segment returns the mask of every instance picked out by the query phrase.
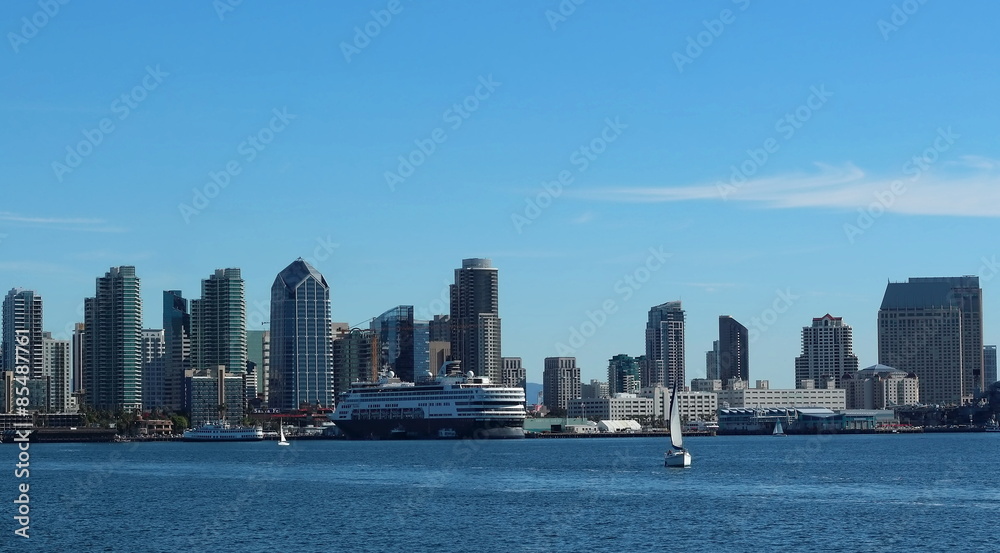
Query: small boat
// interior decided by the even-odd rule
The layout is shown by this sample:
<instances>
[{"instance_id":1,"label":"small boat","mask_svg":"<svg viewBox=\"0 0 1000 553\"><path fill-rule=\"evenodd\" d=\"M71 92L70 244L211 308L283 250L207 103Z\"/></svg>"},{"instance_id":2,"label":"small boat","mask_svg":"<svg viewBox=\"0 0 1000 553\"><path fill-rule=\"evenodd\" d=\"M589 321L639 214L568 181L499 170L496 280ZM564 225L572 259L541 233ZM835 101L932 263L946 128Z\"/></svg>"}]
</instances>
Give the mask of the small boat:
<instances>
[{"instance_id":1,"label":"small boat","mask_svg":"<svg viewBox=\"0 0 1000 553\"><path fill-rule=\"evenodd\" d=\"M783 437L787 436L783 430L780 420L776 420L774 428L772 434L774 436L779 436Z\"/></svg>"},{"instance_id":2,"label":"small boat","mask_svg":"<svg viewBox=\"0 0 1000 553\"><path fill-rule=\"evenodd\" d=\"M664 464L665 467L689 467L691 464L691 455L683 446L683 441L679 408L676 396L677 392L677 385L676 382L671 394L670 419L670 430L671 448L665 453Z\"/></svg>"},{"instance_id":3,"label":"small boat","mask_svg":"<svg viewBox=\"0 0 1000 553\"><path fill-rule=\"evenodd\" d=\"M276 443L280 446L286 446L290 445L285 436L283 425L279 423L279 441Z\"/></svg>"},{"instance_id":4,"label":"small boat","mask_svg":"<svg viewBox=\"0 0 1000 553\"><path fill-rule=\"evenodd\" d=\"M985 426L985 432L1000 432L1000 425L994 416Z\"/></svg>"}]
</instances>

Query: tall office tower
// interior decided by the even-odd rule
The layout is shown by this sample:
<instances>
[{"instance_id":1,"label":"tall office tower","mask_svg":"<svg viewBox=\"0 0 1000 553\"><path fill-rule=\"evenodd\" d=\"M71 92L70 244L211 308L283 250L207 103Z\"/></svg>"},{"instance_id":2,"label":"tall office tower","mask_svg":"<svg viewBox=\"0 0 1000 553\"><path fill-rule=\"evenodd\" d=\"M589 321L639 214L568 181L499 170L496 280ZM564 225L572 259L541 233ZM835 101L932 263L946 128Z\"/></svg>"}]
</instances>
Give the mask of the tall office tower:
<instances>
[{"instance_id":1,"label":"tall office tower","mask_svg":"<svg viewBox=\"0 0 1000 553\"><path fill-rule=\"evenodd\" d=\"M984 345L984 389L994 382L997 382L997 345Z\"/></svg>"},{"instance_id":2,"label":"tall office tower","mask_svg":"<svg viewBox=\"0 0 1000 553\"><path fill-rule=\"evenodd\" d=\"M450 331L450 315L434 315L432 320L428 321L429 325L429 341L439 341L450 342L451 338Z\"/></svg>"},{"instance_id":3,"label":"tall office tower","mask_svg":"<svg viewBox=\"0 0 1000 553\"><path fill-rule=\"evenodd\" d=\"M917 375L919 381L921 401L932 404L957 404L971 399L976 390L983 388L983 334L982 293L978 276L911 278L906 283L888 283L878 317L878 362Z\"/></svg>"},{"instance_id":4,"label":"tall office tower","mask_svg":"<svg viewBox=\"0 0 1000 553\"><path fill-rule=\"evenodd\" d=\"M75 323L72 338L71 349L72 347L72 393L76 396L83 388L84 384L84 380L83 376L85 372L84 363L84 343L85 325L82 323Z\"/></svg>"},{"instance_id":5,"label":"tall office tower","mask_svg":"<svg viewBox=\"0 0 1000 553\"><path fill-rule=\"evenodd\" d=\"M263 330L247 331L248 349L248 364L254 365L254 373L257 377L257 383L258 397L262 394L265 402L268 400L268 381L270 373L270 332Z\"/></svg>"},{"instance_id":6,"label":"tall office tower","mask_svg":"<svg viewBox=\"0 0 1000 553\"><path fill-rule=\"evenodd\" d=\"M749 382L749 354L748 329L730 316L724 315L719 317L719 352L718 356L719 376L725 386L731 379L738 379Z\"/></svg>"},{"instance_id":7,"label":"tall office tower","mask_svg":"<svg viewBox=\"0 0 1000 553\"><path fill-rule=\"evenodd\" d=\"M29 372L26 376L32 379L42 378L43 372L42 297L33 291L21 288L14 288L8 292L3 302L2 311L2 364L3 370L14 371L17 366L26 366Z\"/></svg>"},{"instance_id":8,"label":"tall office tower","mask_svg":"<svg viewBox=\"0 0 1000 553\"><path fill-rule=\"evenodd\" d=\"M836 389L842 387L841 379L844 374L853 375L859 368L858 358L853 353L852 327L843 323L842 318L828 315L812 319L812 325L801 330L802 354L795 359L795 388L804 388L803 381L811 380L814 385L833 377Z\"/></svg>"},{"instance_id":9,"label":"tall office tower","mask_svg":"<svg viewBox=\"0 0 1000 553\"><path fill-rule=\"evenodd\" d=\"M526 371L522 365L522 358L518 357L502 357L501 360L502 367L501 371L500 384L506 387L515 387L526 388Z\"/></svg>"},{"instance_id":10,"label":"tall office tower","mask_svg":"<svg viewBox=\"0 0 1000 553\"><path fill-rule=\"evenodd\" d=\"M576 365L576 359L572 357L551 357L544 359L543 382L544 405L550 409L567 409L569 400L581 398L581 371Z\"/></svg>"},{"instance_id":11,"label":"tall office tower","mask_svg":"<svg viewBox=\"0 0 1000 553\"><path fill-rule=\"evenodd\" d=\"M684 321L685 315L680 301L672 301L650 308L646 330L646 357L645 370L642 375L642 387L652 387L656 386L671 387L676 383L684 387L685 380L684 347Z\"/></svg>"},{"instance_id":12,"label":"tall office tower","mask_svg":"<svg viewBox=\"0 0 1000 553\"><path fill-rule=\"evenodd\" d=\"M244 282L239 268L218 269L207 279L202 280L202 298L191 302L191 365L196 369L215 369L220 365L225 366L228 372L241 372L246 370L247 350L246 325L246 305L244 297Z\"/></svg>"},{"instance_id":13,"label":"tall office tower","mask_svg":"<svg viewBox=\"0 0 1000 553\"><path fill-rule=\"evenodd\" d=\"M619 354L614 356L609 360L608 373L608 392L611 397L619 393L638 393L641 377L641 366L640 359L624 354Z\"/></svg>"},{"instance_id":14,"label":"tall office tower","mask_svg":"<svg viewBox=\"0 0 1000 553\"><path fill-rule=\"evenodd\" d=\"M141 344L142 340L142 304L140 292L140 281L133 266L111 267L104 277L96 278L96 296L84 299L85 317L84 350L84 391L86 404L96 409L138 411L142 406Z\"/></svg>"},{"instance_id":15,"label":"tall office tower","mask_svg":"<svg viewBox=\"0 0 1000 553\"><path fill-rule=\"evenodd\" d=\"M367 329L356 329L344 329L334 336L332 353L333 357L334 387L337 398L342 393L348 391L352 382L369 382L377 380L378 360L378 340L374 331Z\"/></svg>"},{"instance_id":16,"label":"tall office tower","mask_svg":"<svg viewBox=\"0 0 1000 553\"><path fill-rule=\"evenodd\" d=\"M191 320L187 301L179 290L169 290L163 292L163 310L162 314L165 346L164 381L164 404L166 408L177 411L182 409L186 402L184 388L185 371L191 368L190 350L191 346Z\"/></svg>"},{"instance_id":17,"label":"tall office tower","mask_svg":"<svg viewBox=\"0 0 1000 553\"><path fill-rule=\"evenodd\" d=\"M48 411L55 413L75 412L75 400L72 395L71 382L72 377L71 354L71 340L59 340L53 339L51 333L44 331L42 340L43 344L43 375L48 378L49 384Z\"/></svg>"},{"instance_id":18,"label":"tall office tower","mask_svg":"<svg viewBox=\"0 0 1000 553\"><path fill-rule=\"evenodd\" d=\"M713 342L713 349L706 352L706 379L711 380L720 380L719 351L720 346L718 339Z\"/></svg>"},{"instance_id":19,"label":"tall office tower","mask_svg":"<svg viewBox=\"0 0 1000 553\"><path fill-rule=\"evenodd\" d=\"M501 321L498 314L498 270L492 266L490 259L463 259L462 269L455 269L455 284L450 285L450 326L452 359L460 361L463 372L472 372L478 376L485 376L494 381L499 381L501 350Z\"/></svg>"},{"instance_id":20,"label":"tall office tower","mask_svg":"<svg viewBox=\"0 0 1000 553\"><path fill-rule=\"evenodd\" d=\"M166 407L166 387L165 383L166 353L165 333L163 329L142 329L142 393L144 410L162 409Z\"/></svg>"},{"instance_id":21,"label":"tall office tower","mask_svg":"<svg viewBox=\"0 0 1000 553\"><path fill-rule=\"evenodd\" d=\"M332 346L329 287L323 275L302 258L298 258L278 274L271 288L271 314L270 319L271 369L269 406L281 409L297 409L303 403L328 407L335 403L332 363Z\"/></svg>"},{"instance_id":22,"label":"tall office tower","mask_svg":"<svg viewBox=\"0 0 1000 553\"><path fill-rule=\"evenodd\" d=\"M370 324L371 330L377 334L380 349L379 356L379 366L393 371L397 377L406 382L415 382L415 378L424 376L430 370L429 325L427 321L414 321L414 306L401 305L389 310L374 318Z\"/></svg>"}]
</instances>

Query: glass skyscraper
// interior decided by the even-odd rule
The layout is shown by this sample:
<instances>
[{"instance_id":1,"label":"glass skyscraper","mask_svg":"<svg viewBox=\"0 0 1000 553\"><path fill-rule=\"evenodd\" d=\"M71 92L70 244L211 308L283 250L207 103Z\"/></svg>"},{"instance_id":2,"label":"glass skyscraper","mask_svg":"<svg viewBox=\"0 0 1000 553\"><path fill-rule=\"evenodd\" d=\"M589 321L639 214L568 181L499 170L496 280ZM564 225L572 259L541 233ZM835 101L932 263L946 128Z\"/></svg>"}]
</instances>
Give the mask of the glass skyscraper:
<instances>
[{"instance_id":1,"label":"glass skyscraper","mask_svg":"<svg viewBox=\"0 0 1000 553\"><path fill-rule=\"evenodd\" d=\"M646 330L646 360L642 375L642 387L661 386L671 388L676 385L685 386L684 339L684 326L685 314L679 301L672 301L650 308Z\"/></svg>"},{"instance_id":2,"label":"glass skyscraper","mask_svg":"<svg viewBox=\"0 0 1000 553\"><path fill-rule=\"evenodd\" d=\"M399 379L413 383L418 375L422 377L429 371L429 322L414 320L414 307L402 305L389 310L372 320L371 329L377 334L380 351L379 366L391 369Z\"/></svg>"},{"instance_id":3,"label":"glass skyscraper","mask_svg":"<svg viewBox=\"0 0 1000 553\"><path fill-rule=\"evenodd\" d=\"M185 371L190 368L190 346L191 324L187 301L179 290L163 291L163 312L162 310L165 350L164 377L164 401L167 408L174 410L181 410L185 402L185 397L183 389Z\"/></svg>"},{"instance_id":4,"label":"glass skyscraper","mask_svg":"<svg viewBox=\"0 0 1000 553\"><path fill-rule=\"evenodd\" d=\"M303 403L328 407L334 404L334 391L332 377L332 340L329 287L324 277L307 262L299 258L278 274L271 288L270 346L271 372L269 398L269 406L281 409L296 409Z\"/></svg>"},{"instance_id":5,"label":"glass skyscraper","mask_svg":"<svg viewBox=\"0 0 1000 553\"><path fill-rule=\"evenodd\" d=\"M461 367L464 372L472 372L478 376L486 376L495 382L499 381L501 365L501 321L498 314L498 269L493 267L490 259L463 259L462 268L455 270L455 283L450 286L450 319L451 355L453 360L461 361Z\"/></svg>"},{"instance_id":6,"label":"glass skyscraper","mask_svg":"<svg viewBox=\"0 0 1000 553\"><path fill-rule=\"evenodd\" d=\"M104 277L97 278L95 296L84 300L85 316L84 351L84 383L85 403L97 409L135 411L142 409L142 304L140 292L140 282L133 266L111 267Z\"/></svg>"},{"instance_id":7,"label":"glass skyscraper","mask_svg":"<svg viewBox=\"0 0 1000 553\"><path fill-rule=\"evenodd\" d=\"M14 371L17 365L27 366L29 372L27 376L32 379L43 378L43 337L42 314L42 298L34 291L21 288L11 289L4 299L2 309L2 357L0 357L0 367L7 371ZM18 363L18 335L27 339L27 345L21 346L23 360Z\"/></svg>"}]
</instances>

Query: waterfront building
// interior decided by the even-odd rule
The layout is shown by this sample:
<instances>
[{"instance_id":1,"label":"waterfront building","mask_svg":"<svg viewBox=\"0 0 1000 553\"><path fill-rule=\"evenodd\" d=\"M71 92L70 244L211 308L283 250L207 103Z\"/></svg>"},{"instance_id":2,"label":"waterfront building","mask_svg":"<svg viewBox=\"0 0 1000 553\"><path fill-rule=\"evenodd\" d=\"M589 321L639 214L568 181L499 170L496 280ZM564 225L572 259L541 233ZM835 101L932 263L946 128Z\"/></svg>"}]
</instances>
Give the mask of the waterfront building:
<instances>
[{"instance_id":1,"label":"waterfront building","mask_svg":"<svg viewBox=\"0 0 1000 553\"><path fill-rule=\"evenodd\" d=\"M194 427L223 420L234 425L238 424L244 415L245 382L243 373L228 373L223 365L212 370L202 369L190 369L185 373L184 390L190 415L190 425Z\"/></svg>"},{"instance_id":2,"label":"waterfront building","mask_svg":"<svg viewBox=\"0 0 1000 553\"><path fill-rule=\"evenodd\" d=\"M378 338L379 349L379 366L393 371L397 377L406 382L414 382L417 375L422 377L430 370L429 325L427 321L414 320L414 306L402 305L389 310L374 318L369 325ZM438 367L434 367L436 373Z\"/></svg>"},{"instance_id":3,"label":"waterfront building","mask_svg":"<svg viewBox=\"0 0 1000 553\"><path fill-rule=\"evenodd\" d=\"M883 410L905 405L915 405L920 402L919 385L917 375L883 365L877 364L851 374L845 374L842 384L846 392L846 399L847 409Z\"/></svg>"},{"instance_id":4,"label":"waterfront building","mask_svg":"<svg viewBox=\"0 0 1000 553\"><path fill-rule=\"evenodd\" d=\"M713 342L713 349L706 352L706 378L710 380L721 380L720 376L719 357L719 349L720 347L718 339Z\"/></svg>"},{"instance_id":5,"label":"waterfront building","mask_svg":"<svg viewBox=\"0 0 1000 553\"><path fill-rule=\"evenodd\" d=\"M722 381L717 379L692 379L690 388L692 391L705 392L714 392L723 389Z\"/></svg>"},{"instance_id":6,"label":"waterfront building","mask_svg":"<svg viewBox=\"0 0 1000 553\"><path fill-rule=\"evenodd\" d=\"M180 290L163 291L163 307L162 316L164 335L165 352L164 363L164 389L163 396L164 406L168 409L176 411L181 410L185 403L183 388L185 371L191 368L191 320L188 300L184 298Z\"/></svg>"},{"instance_id":7,"label":"waterfront building","mask_svg":"<svg viewBox=\"0 0 1000 553\"><path fill-rule=\"evenodd\" d=\"M992 383L997 382L997 345L984 345L984 389L989 387Z\"/></svg>"},{"instance_id":8,"label":"waterfront building","mask_svg":"<svg viewBox=\"0 0 1000 553\"><path fill-rule=\"evenodd\" d=\"M747 328L728 315L719 316L719 335L717 361L720 381L727 382L733 378L749 381L749 344Z\"/></svg>"},{"instance_id":9,"label":"waterfront building","mask_svg":"<svg viewBox=\"0 0 1000 553\"><path fill-rule=\"evenodd\" d=\"M982 294L978 276L910 278L906 283L888 283L878 315L878 363L913 373L919 378L921 401L932 404L957 404L971 400L975 392L983 389L983 368L984 364Z\"/></svg>"},{"instance_id":10,"label":"waterfront building","mask_svg":"<svg viewBox=\"0 0 1000 553\"><path fill-rule=\"evenodd\" d=\"M715 420L718 407L718 396L717 392L693 391L678 389L677 398L680 415L684 422L699 421L710 421ZM643 388L639 395L652 400L652 414L654 418L666 425L669 421L671 389L664 387Z\"/></svg>"},{"instance_id":11,"label":"waterfront building","mask_svg":"<svg viewBox=\"0 0 1000 553\"><path fill-rule=\"evenodd\" d=\"M489 377L492 381L499 381L501 352L501 322L498 311L498 269L493 267L490 259L471 258L462 260L462 268L455 270L455 283L450 286L450 319L449 323L452 360L461 361L462 370L476 375Z\"/></svg>"},{"instance_id":12,"label":"waterfront building","mask_svg":"<svg viewBox=\"0 0 1000 553\"><path fill-rule=\"evenodd\" d=\"M140 291L140 281L133 266L112 267L103 277L96 278L96 296L84 299L85 322L84 345L84 384L85 402L95 409L137 411L142 408L142 301Z\"/></svg>"},{"instance_id":13,"label":"waterfront building","mask_svg":"<svg viewBox=\"0 0 1000 553\"><path fill-rule=\"evenodd\" d=\"M653 416L653 399L645 397L640 397L635 394L629 394L621 393L613 397L595 398L580 398L567 400L567 416L595 420L619 420L647 418Z\"/></svg>"},{"instance_id":14,"label":"waterfront building","mask_svg":"<svg viewBox=\"0 0 1000 553\"><path fill-rule=\"evenodd\" d=\"M803 327L801 334L802 354L795 359L795 384L797 388L806 388L804 381L811 380L815 382L832 378L834 382L834 387L841 388L841 377L845 374L852 374L858 370L858 359L853 352L852 327L843 323L842 317L835 317L827 314L822 317L812 319L811 326Z\"/></svg>"},{"instance_id":15,"label":"waterfront building","mask_svg":"<svg viewBox=\"0 0 1000 553\"><path fill-rule=\"evenodd\" d=\"M75 323L71 340L72 356L72 388L72 392L76 399L77 406L80 404L79 399L81 391L84 385L84 339L85 327L84 323Z\"/></svg>"},{"instance_id":16,"label":"waterfront building","mask_svg":"<svg viewBox=\"0 0 1000 553\"><path fill-rule=\"evenodd\" d=\"M2 345L0 345L0 366L4 370L13 372L17 366L27 367L27 378L37 379L43 377L43 343L42 298L35 291L22 288L13 288L6 294L2 306Z\"/></svg>"},{"instance_id":17,"label":"waterfront building","mask_svg":"<svg viewBox=\"0 0 1000 553\"><path fill-rule=\"evenodd\" d=\"M166 388L165 382L166 370L166 350L165 333L163 329L143 329L141 353L142 359L142 386L143 408L148 411L166 406L165 392Z\"/></svg>"},{"instance_id":18,"label":"waterfront building","mask_svg":"<svg viewBox=\"0 0 1000 553\"><path fill-rule=\"evenodd\" d=\"M254 373L257 377L257 394L264 402L268 402L268 380L270 372L270 332L265 330L247 330L247 343L248 373L252 367Z\"/></svg>"},{"instance_id":19,"label":"waterfront building","mask_svg":"<svg viewBox=\"0 0 1000 553\"><path fill-rule=\"evenodd\" d=\"M543 382L544 405L550 410L561 409L566 409L570 400L581 398L581 375L580 368L576 366L576 357L550 357L544 359Z\"/></svg>"},{"instance_id":20,"label":"waterfront building","mask_svg":"<svg viewBox=\"0 0 1000 553\"><path fill-rule=\"evenodd\" d=\"M297 409L304 403L329 407L334 404L334 394L329 286L323 275L300 257L278 274L271 288L270 346L271 375L270 379L269 406L281 409Z\"/></svg>"},{"instance_id":21,"label":"waterfront building","mask_svg":"<svg viewBox=\"0 0 1000 553\"><path fill-rule=\"evenodd\" d=\"M202 280L201 290L202 298L191 301L191 366L196 369L208 369L222 365L230 372L245 371L247 361L246 308L244 285L240 269L236 268L218 269L207 279Z\"/></svg>"},{"instance_id":22,"label":"waterfront building","mask_svg":"<svg viewBox=\"0 0 1000 553\"><path fill-rule=\"evenodd\" d=\"M646 358L641 379L642 387L663 386L671 386L678 382L681 386L685 381L684 354L684 327L685 315L680 301L672 301L650 308L645 332Z\"/></svg>"},{"instance_id":23,"label":"waterfront building","mask_svg":"<svg viewBox=\"0 0 1000 553\"><path fill-rule=\"evenodd\" d=\"M51 333L43 331L43 376L49 381L48 392L47 411L51 413L57 413L76 412L76 402L73 396L71 387L72 369L71 344L70 340L61 340L53 339Z\"/></svg>"},{"instance_id":24,"label":"waterfront building","mask_svg":"<svg viewBox=\"0 0 1000 553\"><path fill-rule=\"evenodd\" d=\"M500 384L505 387L515 387L526 388L526 371L522 364L522 358L518 357L501 357L502 368Z\"/></svg>"},{"instance_id":25,"label":"waterfront building","mask_svg":"<svg viewBox=\"0 0 1000 553\"><path fill-rule=\"evenodd\" d=\"M739 385L732 389L724 389L716 392L718 404L721 408L769 408L818 407L836 410L846 409L846 394L844 389L765 389L749 388Z\"/></svg>"},{"instance_id":26,"label":"waterfront building","mask_svg":"<svg viewBox=\"0 0 1000 553\"><path fill-rule=\"evenodd\" d=\"M377 380L379 346L376 333L369 329L349 329L345 326L338 329L338 333L334 337L332 349L333 380L336 398L350 389L351 382L372 382Z\"/></svg>"},{"instance_id":27,"label":"waterfront building","mask_svg":"<svg viewBox=\"0 0 1000 553\"><path fill-rule=\"evenodd\" d=\"M641 375L641 369L642 357L633 357L626 354L618 354L609 359L608 372L608 395L613 396L620 393L637 393L640 387Z\"/></svg>"}]
</instances>

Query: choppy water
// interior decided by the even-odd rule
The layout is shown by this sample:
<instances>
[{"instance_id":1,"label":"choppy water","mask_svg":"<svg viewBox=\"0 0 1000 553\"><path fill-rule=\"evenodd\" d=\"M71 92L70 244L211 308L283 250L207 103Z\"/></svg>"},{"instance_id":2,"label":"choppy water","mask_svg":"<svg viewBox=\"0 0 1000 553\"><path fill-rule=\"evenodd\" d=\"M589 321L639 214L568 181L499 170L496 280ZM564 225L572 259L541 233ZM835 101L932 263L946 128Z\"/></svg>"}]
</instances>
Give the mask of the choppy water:
<instances>
[{"instance_id":1,"label":"choppy water","mask_svg":"<svg viewBox=\"0 0 1000 553\"><path fill-rule=\"evenodd\" d=\"M646 438L495 441L348 442L310 440L279 449L273 442L249 443L37 444L31 445L31 537L27 540L13 536L16 447L0 445L2 516L4 520L0 551L156 552L483 551L857 551L992 550L1000 501L997 465L1000 443L999 434L931 434L927 435L697 438L688 440L694 460L690 469L664 469L661 462L666 440Z\"/></svg>"}]
</instances>

